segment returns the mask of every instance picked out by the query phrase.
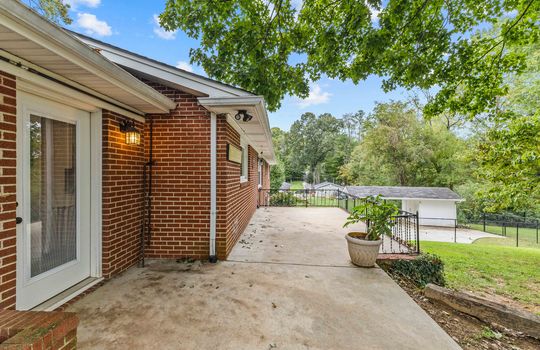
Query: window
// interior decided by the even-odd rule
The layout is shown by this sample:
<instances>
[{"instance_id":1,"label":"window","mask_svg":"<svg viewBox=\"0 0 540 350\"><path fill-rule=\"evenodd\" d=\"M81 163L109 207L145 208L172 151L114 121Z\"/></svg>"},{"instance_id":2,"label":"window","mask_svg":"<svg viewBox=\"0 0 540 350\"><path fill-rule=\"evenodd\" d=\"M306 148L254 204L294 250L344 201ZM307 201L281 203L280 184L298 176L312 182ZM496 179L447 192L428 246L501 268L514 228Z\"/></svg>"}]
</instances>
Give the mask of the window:
<instances>
[{"instance_id":1,"label":"window","mask_svg":"<svg viewBox=\"0 0 540 350\"><path fill-rule=\"evenodd\" d=\"M246 140L241 140L242 156L241 171L240 182L244 182L248 181L248 147L247 142L244 141Z\"/></svg>"}]
</instances>

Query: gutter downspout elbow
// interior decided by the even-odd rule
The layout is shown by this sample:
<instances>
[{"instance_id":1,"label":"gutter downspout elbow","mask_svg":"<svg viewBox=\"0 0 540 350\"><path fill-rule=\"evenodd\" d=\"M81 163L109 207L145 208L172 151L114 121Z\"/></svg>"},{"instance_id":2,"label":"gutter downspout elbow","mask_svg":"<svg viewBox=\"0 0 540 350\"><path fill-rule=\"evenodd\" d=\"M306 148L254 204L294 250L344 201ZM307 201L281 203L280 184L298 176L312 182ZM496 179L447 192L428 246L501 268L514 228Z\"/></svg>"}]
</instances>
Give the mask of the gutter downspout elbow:
<instances>
[{"instance_id":1,"label":"gutter downspout elbow","mask_svg":"<svg viewBox=\"0 0 540 350\"><path fill-rule=\"evenodd\" d=\"M217 119L216 114L212 112L210 116L210 229L209 260L212 264L217 262L216 245L216 222L217 212L216 207L217 167Z\"/></svg>"}]
</instances>

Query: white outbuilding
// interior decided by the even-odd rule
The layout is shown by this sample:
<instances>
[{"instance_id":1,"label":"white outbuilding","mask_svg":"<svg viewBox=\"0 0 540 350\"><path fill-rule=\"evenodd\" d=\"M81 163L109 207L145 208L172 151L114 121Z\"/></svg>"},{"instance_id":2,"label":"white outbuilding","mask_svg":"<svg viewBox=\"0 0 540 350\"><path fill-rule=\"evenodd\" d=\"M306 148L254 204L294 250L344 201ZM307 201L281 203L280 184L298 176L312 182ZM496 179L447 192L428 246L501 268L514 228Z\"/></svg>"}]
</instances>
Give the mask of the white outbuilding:
<instances>
[{"instance_id":1,"label":"white outbuilding","mask_svg":"<svg viewBox=\"0 0 540 350\"><path fill-rule=\"evenodd\" d=\"M402 210L412 213L418 212L420 225L433 226L454 227L457 216L456 203L464 200L458 194L448 188L442 187L419 187L385 186L347 186L344 191L349 194L360 198L379 195L388 200L400 200Z\"/></svg>"}]
</instances>

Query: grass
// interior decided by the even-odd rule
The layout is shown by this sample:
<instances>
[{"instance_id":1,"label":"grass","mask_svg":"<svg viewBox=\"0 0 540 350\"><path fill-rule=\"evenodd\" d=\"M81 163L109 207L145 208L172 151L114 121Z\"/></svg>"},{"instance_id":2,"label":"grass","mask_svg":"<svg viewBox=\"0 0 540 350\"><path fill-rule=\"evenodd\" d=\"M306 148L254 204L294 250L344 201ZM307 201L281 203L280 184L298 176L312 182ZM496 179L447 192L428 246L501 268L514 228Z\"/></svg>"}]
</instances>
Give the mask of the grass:
<instances>
[{"instance_id":1,"label":"grass","mask_svg":"<svg viewBox=\"0 0 540 350\"><path fill-rule=\"evenodd\" d=\"M300 190L304 189L303 186L303 181L292 181L291 184L291 190Z\"/></svg>"},{"instance_id":2,"label":"grass","mask_svg":"<svg viewBox=\"0 0 540 350\"><path fill-rule=\"evenodd\" d=\"M516 247L516 227L506 227L506 239L492 238L482 238L475 241L474 244L488 245L509 246ZM519 228L519 247L527 247L540 249L540 244L536 243L536 228ZM502 235L502 227L500 226L488 225L490 226L486 226L486 232L493 233L493 234ZM471 228L476 230L483 231L483 225L479 224L472 224Z\"/></svg>"},{"instance_id":3,"label":"grass","mask_svg":"<svg viewBox=\"0 0 540 350\"><path fill-rule=\"evenodd\" d=\"M445 277L449 287L459 290L478 292L501 296L515 301L531 311L540 315L540 250L536 249L476 244L466 244L431 242L422 242L421 247L423 251L438 255L445 262Z\"/></svg>"}]
</instances>

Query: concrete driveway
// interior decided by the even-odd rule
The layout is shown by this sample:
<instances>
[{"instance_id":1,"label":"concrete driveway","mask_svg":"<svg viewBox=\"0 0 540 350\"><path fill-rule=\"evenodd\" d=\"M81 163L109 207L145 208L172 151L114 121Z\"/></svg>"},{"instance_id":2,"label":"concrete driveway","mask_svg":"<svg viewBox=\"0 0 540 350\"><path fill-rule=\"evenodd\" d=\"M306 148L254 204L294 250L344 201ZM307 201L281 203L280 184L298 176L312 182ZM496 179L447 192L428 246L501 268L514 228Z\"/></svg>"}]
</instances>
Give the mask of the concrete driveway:
<instances>
[{"instance_id":1,"label":"concrete driveway","mask_svg":"<svg viewBox=\"0 0 540 350\"><path fill-rule=\"evenodd\" d=\"M455 231L453 227L452 228L428 226L420 226L420 242L424 241L445 242L452 242L470 244L480 238L493 238L506 239L506 237L472 229L462 228L457 228Z\"/></svg>"},{"instance_id":2,"label":"concrete driveway","mask_svg":"<svg viewBox=\"0 0 540 350\"><path fill-rule=\"evenodd\" d=\"M341 227L346 214L338 208L260 208L227 261L216 264L156 262L145 268L133 268L70 306L67 310L78 312L81 321L78 332L80 349L356 349L459 349L458 345L402 290L380 268L362 269L350 266Z\"/></svg>"}]
</instances>

